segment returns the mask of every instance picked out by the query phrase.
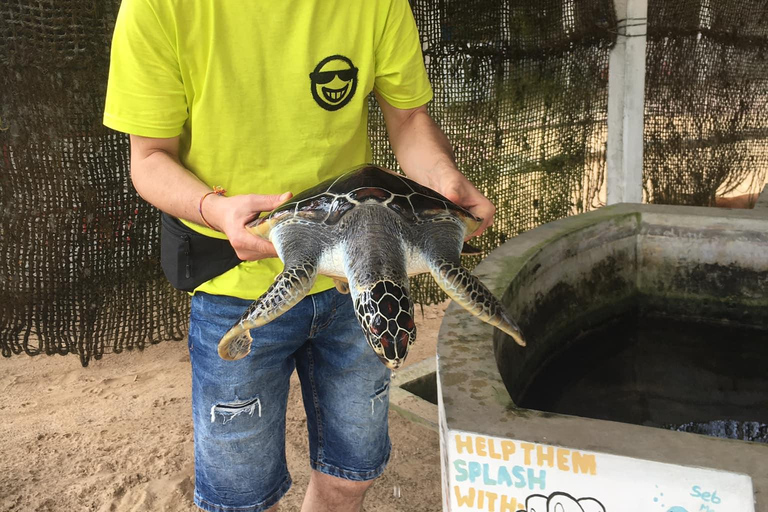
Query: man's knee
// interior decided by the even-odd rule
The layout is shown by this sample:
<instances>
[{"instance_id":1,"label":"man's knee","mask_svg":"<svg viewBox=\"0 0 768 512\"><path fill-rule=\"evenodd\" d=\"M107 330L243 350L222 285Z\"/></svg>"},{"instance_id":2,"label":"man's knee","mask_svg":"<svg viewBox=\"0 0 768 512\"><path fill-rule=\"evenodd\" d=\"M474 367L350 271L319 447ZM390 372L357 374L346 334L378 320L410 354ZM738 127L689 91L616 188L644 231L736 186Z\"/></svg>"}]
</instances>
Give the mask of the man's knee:
<instances>
[{"instance_id":1,"label":"man's knee","mask_svg":"<svg viewBox=\"0 0 768 512\"><path fill-rule=\"evenodd\" d=\"M312 477L316 482L318 490L323 493L330 493L348 498L355 498L362 497L370 486L373 484L373 480L361 481L354 481L328 475L317 471L313 471Z\"/></svg>"},{"instance_id":2,"label":"man's knee","mask_svg":"<svg viewBox=\"0 0 768 512\"><path fill-rule=\"evenodd\" d=\"M373 484L373 480L363 481L354 481L333 477L329 477L334 480L334 484L335 488L338 493L351 498L363 496L368 489Z\"/></svg>"}]
</instances>

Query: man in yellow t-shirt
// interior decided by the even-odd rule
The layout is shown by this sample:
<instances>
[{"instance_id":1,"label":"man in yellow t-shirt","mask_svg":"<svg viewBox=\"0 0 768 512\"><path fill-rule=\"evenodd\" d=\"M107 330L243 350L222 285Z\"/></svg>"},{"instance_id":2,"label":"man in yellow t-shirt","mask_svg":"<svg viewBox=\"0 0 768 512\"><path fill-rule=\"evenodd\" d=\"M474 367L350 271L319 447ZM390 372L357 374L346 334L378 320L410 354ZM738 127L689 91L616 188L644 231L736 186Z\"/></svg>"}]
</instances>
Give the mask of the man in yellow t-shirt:
<instances>
[{"instance_id":1,"label":"man in yellow t-shirt","mask_svg":"<svg viewBox=\"0 0 768 512\"><path fill-rule=\"evenodd\" d=\"M407 0L287 0L283 2L230 2L226 0L123 0L115 29L104 122L108 127L131 134L131 177L140 196L200 234L227 240L242 263L196 287L192 297L189 342L193 379L192 393L195 443L195 502L203 511L272 511L292 483L285 464L285 414L290 376L294 369L299 373L307 418L312 474L302 511L360 511L365 490L384 469L390 454L387 420L389 371L369 349L354 314L349 296L339 294L328 279L318 279L310 295L281 317L254 331L251 354L237 362L219 359L216 344L252 301L263 293L282 267L271 244L246 232L244 225L260 212L269 211L297 192L372 159L367 132L367 98L373 91L383 111L394 153L406 175L446 196L485 219L477 235L491 223L495 207L457 171L449 142L424 108L433 95L424 68L418 33ZM226 195L209 194L214 186L226 189Z\"/></svg>"}]
</instances>

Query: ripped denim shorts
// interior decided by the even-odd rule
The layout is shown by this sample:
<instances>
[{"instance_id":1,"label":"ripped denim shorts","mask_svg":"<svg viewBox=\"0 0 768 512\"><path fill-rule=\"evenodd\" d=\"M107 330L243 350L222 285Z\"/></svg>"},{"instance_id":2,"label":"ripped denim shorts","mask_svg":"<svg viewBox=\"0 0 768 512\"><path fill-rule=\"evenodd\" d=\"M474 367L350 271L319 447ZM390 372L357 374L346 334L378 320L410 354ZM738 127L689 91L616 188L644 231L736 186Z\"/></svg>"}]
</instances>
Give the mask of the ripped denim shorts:
<instances>
[{"instance_id":1,"label":"ripped denim shorts","mask_svg":"<svg viewBox=\"0 0 768 512\"><path fill-rule=\"evenodd\" d=\"M192 369L195 470L195 504L206 511L264 511L277 503L292 485L285 458L285 421L290 377L295 368L300 379L308 429L311 468L320 472L345 479L361 481L375 478L382 473L391 453L388 432L388 390L390 373L367 344L354 313L351 298L333 289L309 296L271 323L251 331L254 340L249 355L238 361L221 360L217 352L218 339L239 319L251 301L236 298L197 293L192 297L189 345Z\"/></svg>"}]
</instances>

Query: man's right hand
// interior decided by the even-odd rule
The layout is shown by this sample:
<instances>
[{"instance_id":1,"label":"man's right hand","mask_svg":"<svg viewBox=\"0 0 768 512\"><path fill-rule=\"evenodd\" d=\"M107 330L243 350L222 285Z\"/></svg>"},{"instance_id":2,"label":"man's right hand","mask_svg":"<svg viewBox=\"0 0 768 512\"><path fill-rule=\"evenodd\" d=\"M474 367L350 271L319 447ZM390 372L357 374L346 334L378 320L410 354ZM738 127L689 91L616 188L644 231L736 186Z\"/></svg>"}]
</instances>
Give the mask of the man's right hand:
<instances>
[{"instance_id":1,"label":"man's right hand","mask_svg":"<svg viewBox=\"0 0 768 512\"><path fill-rule=\"evenodd\" d=\"M211 190L179 162L179 137L167 138L151 138L131 135L131 178L138 193L146 200L161 210L174 216L200 224L205 224L198 210L200 199ZM251 194L228 197L212 194L205 198L202 207L205 220L218 230L224 232L241 260L255 260L277 256L274 246L268 241L249 233L245 228L246 224L258 216L260 212L270 211L292 196L287 192L281 195L259 195Z\"/></svg>"},{"instance_id":2,"label":"man's right hand","mask_svg":"<svg viewBox=\"0 0 768 512\"><path fill-rule=\"evenodd\" d=\"M269 212L293 196L289 191L281 195L260 195L250 194L233 196L229 197L212 194L205 199L202 206L202 210L206 220L216 229L225 233L240 260L251 261L278 256L272 243L247 231L245 226L254 219L262 212Z\"/></svg>"}]
</instances>

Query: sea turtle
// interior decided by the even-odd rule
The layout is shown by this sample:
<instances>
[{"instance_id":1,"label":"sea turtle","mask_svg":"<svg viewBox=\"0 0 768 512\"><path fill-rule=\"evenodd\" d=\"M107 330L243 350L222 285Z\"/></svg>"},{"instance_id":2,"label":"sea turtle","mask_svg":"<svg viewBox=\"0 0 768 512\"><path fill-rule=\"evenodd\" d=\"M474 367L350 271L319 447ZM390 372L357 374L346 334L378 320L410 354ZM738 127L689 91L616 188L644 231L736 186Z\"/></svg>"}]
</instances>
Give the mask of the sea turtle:
<instances>
[{"instance_id":1,"label":"sea turtle","mask_svg":"<svg viewBox=\"0 0 768 512\"><path fill-rule=\"evenodd\" d=\"M267 291L255 301L219 342L218 353L224 359L231 360L243 358L250 350L252 340L249 330L272 321L295 305L310 291L318 273L333 278L339 291L351 293L356 314L369 344L387 367L395 370L403 363L416 332L413 316L413 304L409 297L409 276L429 272L448 295L472 314L512 336L517 343L525 345L520 329L506 314L502 305L480 281L461 265L460 260L464 237L476 229L481 220L436 192L394 172L372 165L363 165L300 193L268 214L248 224L249 231L272 242L285 267Z\"/></svg>"}]
</instances>

